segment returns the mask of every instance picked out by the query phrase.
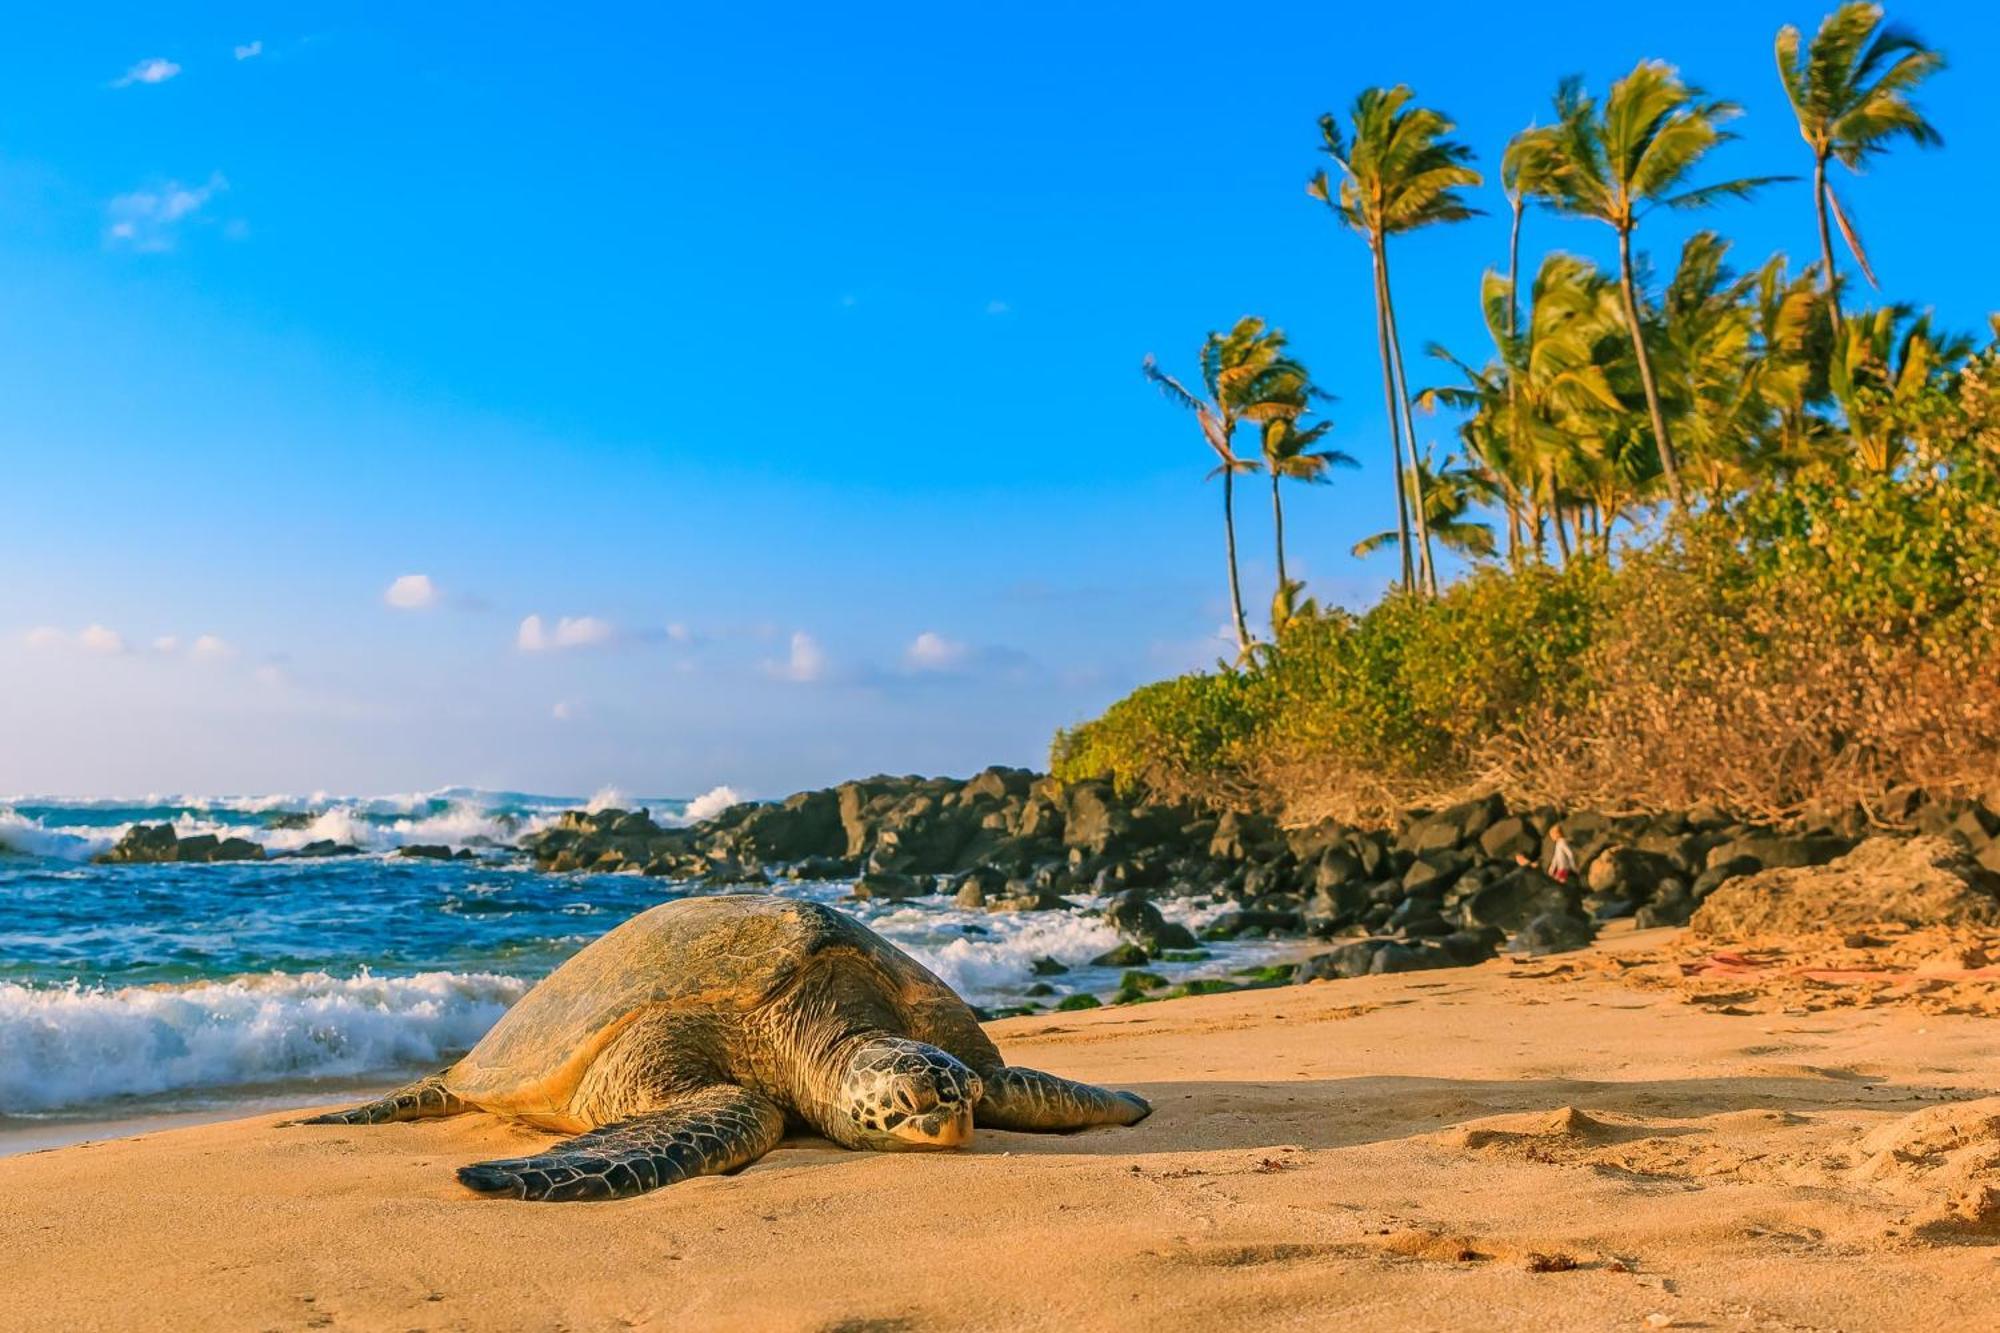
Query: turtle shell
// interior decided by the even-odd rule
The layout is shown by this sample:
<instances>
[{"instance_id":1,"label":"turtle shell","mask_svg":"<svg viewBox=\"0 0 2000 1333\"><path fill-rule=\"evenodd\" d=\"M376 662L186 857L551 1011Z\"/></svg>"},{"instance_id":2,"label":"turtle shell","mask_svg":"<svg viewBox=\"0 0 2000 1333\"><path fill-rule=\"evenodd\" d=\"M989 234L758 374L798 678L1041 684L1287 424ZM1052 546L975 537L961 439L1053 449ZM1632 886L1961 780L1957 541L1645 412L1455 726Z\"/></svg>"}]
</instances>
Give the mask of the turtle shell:
<instances>
[{"instance_id":1,"label":"turtle shell","mask_svg":"<svg viewBox=\"0 0 2000 1333\"><path fill-rule=\"evenodd\" d=\"M625 1025L643 1014L662 1010L743 1016L782 995L810 958L830 948L860 952L873 966L856 970L887 983L887 995L901 1011L965 1005L943 982L878 935L834 910L815 903L760 894L682 898L656 906L624 922L570 958L517 1002L446 1077L451 1089L475 1103L556 1106L566 1099L598 1054Z\"/></svg>"}]
</instances>

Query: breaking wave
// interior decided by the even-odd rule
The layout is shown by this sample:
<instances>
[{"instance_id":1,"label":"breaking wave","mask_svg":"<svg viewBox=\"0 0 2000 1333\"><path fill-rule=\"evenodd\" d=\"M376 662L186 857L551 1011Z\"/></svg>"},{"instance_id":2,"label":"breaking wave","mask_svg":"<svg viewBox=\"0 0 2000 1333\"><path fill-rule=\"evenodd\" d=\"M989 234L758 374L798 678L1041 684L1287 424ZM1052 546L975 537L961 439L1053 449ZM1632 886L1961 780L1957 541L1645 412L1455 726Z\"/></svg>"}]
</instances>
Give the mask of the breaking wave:
<instances>
[{"instance_id":1,"label":"breaking wave","mask_svg":"<svg viewBox=\"0 0 2000 1333\"><path fill-rule=\"evenodd\" d=\"M407 977L335 976L315 971L165 987L101 988L0 983L0 1114L62 1110L118 1098L329 1077L345 1077L433 1066L470 1047L528 987L528 980L490 973L431 972Z\"/></svg>"}]
</instances>

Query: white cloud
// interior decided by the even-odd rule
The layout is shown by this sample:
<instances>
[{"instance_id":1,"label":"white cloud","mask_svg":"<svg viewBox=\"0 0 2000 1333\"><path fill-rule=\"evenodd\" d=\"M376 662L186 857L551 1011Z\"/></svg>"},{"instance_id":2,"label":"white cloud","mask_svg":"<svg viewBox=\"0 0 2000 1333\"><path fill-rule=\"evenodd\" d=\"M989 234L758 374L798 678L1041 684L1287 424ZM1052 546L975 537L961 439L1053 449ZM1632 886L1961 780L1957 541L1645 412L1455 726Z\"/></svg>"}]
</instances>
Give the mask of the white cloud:
<instances>
[{"instance_id":1,"label":"white cloud","mask_svg":"<svg viewBox=\"0 0 2000 1333\"><path fill-rule=\"evenodd\" d=\"M666 626L666 634L669 640L676 643L684 644L692 642L694 635L686 624L679 622L673 622Z\"/></svg>"},{"instance_id":2,"label":"white cloud","mask_svg":"<svg viewBox=\"0 0 2000 1333\"><path fill-rule=\"evenodd\" d=\"M167 59L156 57L138 61L124 75L114 82L113 87L127 87L135 84L154 85L166 82L181 73L181 66Z\"/></svg>"},{"instance_id":3,"label":"white cloud","mask_svg":"<svg viewBox=\"0 0 2000 1333\"><path fill-rule=\"evenodd\" d=\"M611 640L616 630L609 622L592 616L561 617L549 628L539 614L532 614L521 620L517 634L517 648L523 652L539 652L601 645Z\"/></svg>"},{"instance_id":4,"label":"white cloud","mask_svg":"<svg viewBox=\"0 0 2000 1333\"><path fill-rule=\"evenodd\" d=\"M113 197L107 209L108 221L105 235L106 243L144 252L163 252L174 248L181 224L198 217L212 198L229 187L222 174L214 173L204 185L190 186L171 180L160 185Z\"/></svg>"},{"instance_id":5,"label":"white cloud","mask_svg":"<svg viewBox=\"0 0 2000 1333\"><path fill-rule=\"evenodd\" d=\"M262 686L271 690L283 690L290 686L291 678L287 670L280 664L268 662L258 665L253 671L253 677Z\"/></svg>"},{"instance_id":6,"label":"white cloud","mask_svg":"<svg viewBox=\"0 0 2000 1333\"><path fill-rule=\"evenodd\" d=\"M245 44L233 46L233 56L238 62L254 58L262 54L264 49L261 39L257 39Z\"/></svg>"},{"instance_id":7,"label":"white cloud","mask_svg":"<svg viewBox=\"0 0 2000 1333\"><path fill-rule=\"evenodd\" d=\"M574 701L566 700L559 700L552 706L551 715L554 720L561 721L569 721L577 719L582 713L582 705Z\"/></svg>"},{"instance_id":8,"label":"white cloud","mask_svg":"<svg viewBox=\"0 0 2000 1333\"><path fill-rule=\"evenodd\" d=\"M171 655L178 651L180 644L179 636L171 635L163 635L153 639L152 646L155 652L164 655Z\"/></svg>"},{"instance_id":9,"label":"white cloud","mask_svg":"<svg viewBox=\"0 0 2000 1333\"><path fill-rule=\"evenodd\" d=\"M989 301L985 308L985 313L990 316L998 316L1005 315L1011 312L1011 306L1004 300L995 299Z\"/></svg>"},{"instance_id":10,"label":"white cloud","mask_svg":"<svg viewBox=\"0 0 2000 1333\"><path fill-rule=\"evenodd\" d=\"M121 655L127 651L127 643L121 634L100 624L92 623L77 635L78 645L90 652L102 655Z\"/></svg>"},{"instance_id":11,"label":"white cloud","mask_svg":"<svg viewBox=\"0 0 2000 1333\"><path fill-rule=\"evenodd\" d=\"M961 641L953 640L933 631L924 631L916 636L904 653L905 666L914 671L945 672L957 669L966 664L970 655L969 647Z\"/></svg>"},{"instance_id":12,"label":"white cloud","mask_svg":"<svg viewBox=\"0 0 2000 1333\"><path fill-rule=\"evenodd\" d=\"M783 662L766 662L765 667L766 673L776 678L796 683L814 683L824 678L828 663L823 649L815 637L801 629L792 633L788 658Z\"/></svg>"},{"instance_id":13,"label":"white cloud","mask_svg":"<svg viewBox=\"0 0 2000 1333\"><path fill-rule=\"evenodd\" d=\"M383 601L391 607L402 610L419 610L428 609L436 605L440 599L440 590L429 576L424 574L408 574L397 577L383 593Z\"/></svg>"},{"instance_id":14,"label":"white cloud","mask_svg":"<svg viewBox=\"0 0 2000 1333\"><path fill-rule=\"evenodd\" d=\"M235 656L236 649L225 640L213 634L205 633L194 639L190 648L190 655L198 660L213 661L221 661Z\"/></svg>"}]
</instances>

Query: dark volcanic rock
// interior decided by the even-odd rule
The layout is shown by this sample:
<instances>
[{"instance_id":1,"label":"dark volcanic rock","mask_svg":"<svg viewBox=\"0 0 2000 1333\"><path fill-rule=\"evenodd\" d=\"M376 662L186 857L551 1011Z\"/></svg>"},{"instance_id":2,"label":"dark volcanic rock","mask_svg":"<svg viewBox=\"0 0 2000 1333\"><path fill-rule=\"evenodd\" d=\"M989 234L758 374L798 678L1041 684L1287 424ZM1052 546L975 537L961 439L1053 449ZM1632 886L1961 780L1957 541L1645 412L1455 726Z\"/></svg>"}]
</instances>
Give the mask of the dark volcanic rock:
<instances>
[{"instance_id":1,"label":"dark volcanic rock","mask_svg":"<svg viewBox=\"0 0 2000 1333\"><path fill-rule=\"evenodd\" d=\"M1711 868L1734 862L1753 863L1758 870L1783 869L1823 865L1845 854L1851 847L1845 839L1828 836L1787 836L1765 833L1755 833L1718 844L1707 855L1706 866Z\"/></svg>"},{"instance_id":2,"label":"dark volcanic rock","mask_svg":"<svg viewBox=\"0 0 2000 1333\"><path fill-rule=\"evenodd\" d=\"M1198 947L1199 942L1185 926L1167 920L1142 892L1133 889L1121 895L1105 908L1105 919L1124 937L1141 945L1151 953Z\"/></svg>"},{"instance_id":3,"label":"dark volcanic rock","mask_svg":"<svg viewBox=\"0 0 2000 1333\"><path fill-rule=\"evenodd\" d=\"M261 860L267 855L261 845L239 837L220 839L211 834L200 834L181 839L170 824L134 825L113 848L95 859L105 863L150 863Z\"/></svg>"},{"instance_id":4,"label":"dark volcanic rock","mask_svg":"<svg viewBox=\"0 0 2000 1333\"><path fill-rule=\"evenodd\" d=\"M414 844L398 848L394 854L396 857L411 859L449 860L454 858L452 848L444 845Z\"/></svg>"},{"instance_id":5,"label":"dark volcanic rock","mask_svg":"<svg viewBox=\"0 0 2000 1333\"><path fill-rule=\"evenodd\" d=\"M1477 841L1487 829L1506 815L1505 804L1496 793L1459 804L1412 822L1399 843L1412 853L1460 848Z\"/></svg>"},{"instance_id":6,"label":"dark volcanic rock","mask_svg":"<svg viewBox=\"0 0 2000 1333\"><path fill-rule=\"evenodd\" d=\"M1474 927L1489 926L1508 931L1518 931L1535 918L1549 912L1580 914L1581 895L1572 885L1560 884L1533 868L1518 868L1462 904L1460 914L1466 925Z\"/></svg>"},{"instance_id":7,"label":"dark volcanic rock","mask_svg":"<svg viewBox=\"0 0 2000 1333\"><path fill-rule=\"evenodd\" d=\"M1595 937L1596 927L1588 918L1568 911L1550 911L1536 916L1517 933L1509 945L1509 952L1524 956L1538 956L1586 948Z\"/></svg>"},{"instance_id":8,"label":"dark volcanic rock","mask_svg":"<svg viewBox=\"0 0 2000 1333\"><path fill-rule=\"evenodd\" d=\"M329 839L311 841L289 854L294 857L307 859L359 854L360 849L354 845L337 843Z\"/></svg>"},{"instance_id":9,"label":"dark volcanic rock","mask_svg":"<svg viewBox=\"0 0 2000 1333\"><path fill-rule=\"evenodd\" d=\"M931 881L910 875L890 872L871 872L860 877L853 886L851 896L858 900L883 900L896 901L928 894L935 890Z\"/></svg>"}]
</instances>

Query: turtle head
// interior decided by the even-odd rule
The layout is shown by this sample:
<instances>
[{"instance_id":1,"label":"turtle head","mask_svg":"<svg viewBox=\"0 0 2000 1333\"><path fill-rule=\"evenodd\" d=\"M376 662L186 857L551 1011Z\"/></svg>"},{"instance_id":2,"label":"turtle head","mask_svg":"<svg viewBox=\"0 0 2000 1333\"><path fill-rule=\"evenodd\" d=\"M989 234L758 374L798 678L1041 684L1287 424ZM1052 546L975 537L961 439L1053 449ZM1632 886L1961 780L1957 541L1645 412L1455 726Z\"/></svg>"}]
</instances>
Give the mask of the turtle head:
<instances>
[{"instance_id":1,"label":"turtle head","mask_svg":"<svg viewBox=\"0 0 2000 1333\"><path fill-rule=\"evenodd\" d=\"M972 1138L975 1107L982 1095L982 1082L970 1067L936 1047L900 1037L879 1036L862 1039L851 1048L843 1062L828 1128L834 1138L847 1146L881 1150L924 1150L965 1146Z\"/></svg>"}]
</instances>

